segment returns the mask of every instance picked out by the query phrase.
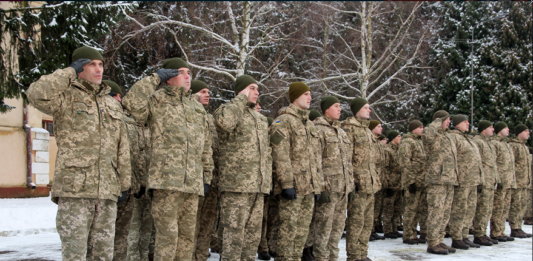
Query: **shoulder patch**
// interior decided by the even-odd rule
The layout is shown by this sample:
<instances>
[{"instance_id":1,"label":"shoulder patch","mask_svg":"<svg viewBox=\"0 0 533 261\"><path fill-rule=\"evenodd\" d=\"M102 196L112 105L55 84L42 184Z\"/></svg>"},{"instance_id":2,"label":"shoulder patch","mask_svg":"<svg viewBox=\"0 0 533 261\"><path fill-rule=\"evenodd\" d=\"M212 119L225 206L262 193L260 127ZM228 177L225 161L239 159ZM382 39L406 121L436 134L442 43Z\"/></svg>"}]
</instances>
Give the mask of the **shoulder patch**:
<instances>
[{"instance_id":1,"label":"shoulder patch","mask_svg":"<svg viewBox=\"0 0 533 261\"><path fill-rule=\"evenodd\" d=\"M270 141L271 143L275 145L279 145L285 138L283 134L278 130L271 136Z\"/></svg>"},{"instance_id":2,"label":"shoulder patch","mask_svg":"<svg viewBox=\"0 0 533 261\"><path fill-rule=\"evenodd\" d=\"M279 120L274 123L277 125L281 124L281 120Z\"/></svg>"}]
</instances>

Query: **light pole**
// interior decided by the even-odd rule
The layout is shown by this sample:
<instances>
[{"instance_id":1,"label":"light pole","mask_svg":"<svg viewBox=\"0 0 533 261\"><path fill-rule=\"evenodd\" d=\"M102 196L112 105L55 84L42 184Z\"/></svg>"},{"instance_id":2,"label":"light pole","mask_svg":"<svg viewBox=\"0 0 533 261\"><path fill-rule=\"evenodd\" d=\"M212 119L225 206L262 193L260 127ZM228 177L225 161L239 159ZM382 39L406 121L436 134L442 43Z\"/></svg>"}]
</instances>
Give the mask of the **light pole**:
<instances>
[{"instance_id":1,"label":"light pole","mask_svg":"<svg viewBox=\"0 0 533 261\"><path fill-rule=\"evenodd\" d=\"M472 62L471 69L471 89L470 87L471 95L471 125L470 123L471 129L473 129L474 125L473 120L474 112L474 77L473 73L474 69L473 54L474 34L475 28L479 25L485 22L489 21L498 20L504 17L508 16L509 13L504 13L482 21L476 25L472 28L472 36L471 49L471 53L470 57Z\"/></svg>"}]
</instances>

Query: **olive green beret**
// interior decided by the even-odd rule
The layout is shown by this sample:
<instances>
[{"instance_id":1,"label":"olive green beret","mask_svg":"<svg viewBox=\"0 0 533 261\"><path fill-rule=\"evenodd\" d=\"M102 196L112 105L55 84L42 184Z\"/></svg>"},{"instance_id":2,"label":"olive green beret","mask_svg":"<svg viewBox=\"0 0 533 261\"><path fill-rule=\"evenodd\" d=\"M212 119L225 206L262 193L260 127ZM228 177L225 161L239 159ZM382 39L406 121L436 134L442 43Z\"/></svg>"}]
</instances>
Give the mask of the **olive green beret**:
<instances>
[{"instance_id":1,"label":"olive green beret","mask_svg":"<svg viewBox=\"0 0 533 261\"><path fill-rule=\"evenodd\" d=\"M104 80L101 82L103 82L110 87L111 87L111 92L118 93L122 95L122 90L119 85L112 81L108 80Z\"/></svg>"},{"instance_id":2,"label":"olive green beret","mask_svg":"<svg viewBox=\"0 0 533 261\"><path fill-rule=\"evenodd\" d=\"M410 122L408 127L409 131L410 132L411 132L416 129L420 127L423 127L423 123L420 121L418 120L414 120Z\"/></svg>"},{"instance_id":3,"label":"olive green beret","mask_svg":"<svg viewBox=\"0 0 533 261\"><path fill-rule=\"evenodd\" d=\"M301 82L294 82L290 84L289 89L289 98L291 103L298 98L303 94L308 91L310 91L310 89L305 83Z\"/></svg>"},{"instance_id":4,"label":"olive green beret","mask_svg":"<svg viewBox=\"0 0 533 261\"><path fill-rule=\"evenodd\" d=\"M320 106L323 113L328 109L334 104L336 103L340 103L340 102L336 97L332 96L323 96L321 100Z\"/></svg>"},{"instance_id":5,"label":"olive green beret","mask_svg":"<svg viewBox=\"0 0 533 261\"><path fill-rule=\"evenodd\" d=\"M189 68L187 62L180 58L170 58L163 61L163 66L161 66L165 69L176 69L185 68Z\"/></svg>"},{"instance_id":6,"label":"olive green beret","mask_svg":"<svg viewBox=\"0 0 533 261\"><path fill-rule=\"evenodd\" d=\"M400 133L398 131L392 130L387 133L387 137L389 141L389 142L396 138L396 137L400 135Z\"/></svg>"},{"instance_id":7,"label":"olive green beret","mask_svg":"<svg viewBox=\"0 0 533 261\"><path fill-rule=\"evenodd\" d=\"M194 94L206 88L209 89L206 83L200 80L195 80L191 81L191 87L190 87L192 94Z\"/></svg>"},{"instance_id":8,"label":"olive green beret","mask_svg":"<svg viewBox=\"0 0 533 261\"><path fill-rule=\"evenodd\" d=\"M379 141L380 140L388 139L387 138L385 135L381 134L378 136Z\"/></svg>"},{"instance_id":9,"label":"olive green beret","mask_svg":"<svg viewBox=\"0 0 533 261\"><path fill-rule=\"evenodd\" d=\"M440 110L436 112L435 113L433 116L433 120L440 118L446 117L446 118L450 116L449 113L444 110Z\"/></svg>"},{"instance_id":10,"label":"olive green beret","mask_svg":"<svg viewBox=\"0 0 533 261\"><path fill-rule=\"evenodd\" d=\"M491 122L486 120L483 120L478 123L478 132L480 133L484 131L486 129L492 126L492 123Z\"/></svg>"},{"instance_id":11,"label":"olive green beret","mask_svg":"<svg viewBox=\"0 0 533 261\"><path fill-rule=\"evenodd\" d=\"M268 124L269 128L272 124L274 119L270 117L267 117Z\"/></svg>"},{"instance_id":12,"label":"olive green beret","mask_svg":"<svg viewBox=\"0 0 533 261\"><path fill-rule=\"evenodd\" d=\"M499 121L501 122L497 122L494 126L495 130L496 135L497 134L502 130L508 127L508 126L505 122Z\"/></svg>"},{"instance_id":13,"label":"olive green beret","mask_svg":"<svg viewBox=\"0 0 533 261\"><path fill-rule=\"evenodd\" d=\"M351 110L354 115L354 117L365 104L368 104L368 102L366 99L362 98L355 98L350 102L350 106Z\"/></svg>"},{"instance_id":14,"label":"olive green beret","mask_svg":"<svg viewBox=\"0 0 533 261\"><path fill-rule=\"evenodd\" d=\"M515 128L515 135L517 136L524 131L528 130L528 127L526 125L522 124L518 124Z\"/></svg>"},{"instance_id":15,"label":"olive green beret","mask_svg":"<svg viewBox=\"0 0 533 261\"><path fill-rule=\"evenodd\" d=\"M319 117L321 117L321 116L320 112L314 109L311 109L310 112L309 116L309 120L313 121L314 120Z\"/></svg>"},{"instance_id":16,"label":"olive green beret","mask_svg":"<svg viewBox=\"0 0 533 261\"><path fill-rule=\"evenodd\" d=\"M78 48L73 52L72 57L72 62L76 61L80 59L99 60L105 61L104 60L102 54L97 50L93 48L85 46L81 46L83 47Z\"/></svg>"},{"instance_id":17,"label":"olive green beret","mask_svg":"<svg viewBox=\"0 0 533 261\"><path fill-rule=\"evenodd\" d=\"M369 128L371 131L380 124L380 122L376 120L371 120L369 124Z\"/></svg>"},{"instance_id":18,"label":"olive green beret","mask_svg":"<svg viewBox=\"0 0 533 261\"><path fill-rule=\"evenodd\" d=\"M466 116L462 114L457 114L459 115L455 115L452 120L453 121L453 125L456 126L465 121L469 121L468 120L467 116Z\"/></svg>"},{"instance_id":19,"label":"olive green beret","mask_svg":"<svg viewBox=\"0 0 533 261\"><path fill-rule=\"evenodd\" d=\"M242 75L238 77L237 78L235 84L234 91L236 96L243 90L251 84L257 84L256 80L251 76L247 75Z\"/></svg>"}]
</instances>

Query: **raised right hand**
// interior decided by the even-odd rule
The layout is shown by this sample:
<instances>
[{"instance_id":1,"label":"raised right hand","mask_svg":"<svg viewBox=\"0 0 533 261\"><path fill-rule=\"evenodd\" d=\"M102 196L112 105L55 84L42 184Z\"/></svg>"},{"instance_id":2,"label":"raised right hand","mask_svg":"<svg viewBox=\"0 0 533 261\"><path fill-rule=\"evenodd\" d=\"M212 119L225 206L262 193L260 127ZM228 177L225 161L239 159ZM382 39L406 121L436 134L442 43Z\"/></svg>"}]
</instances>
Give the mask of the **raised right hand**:
<instances>
[{"instance_id":1,"label":"raised right hand","mask_svg":"<svg viewBox=\"0 0 533 261\"><path fill-rule=\"evenodd\" d=\"M165 83L168 80L174 77L179 75L181 73L176 69L165 69L163 68L156 71L161 80L161 83Z\"/></svg>"},{"instance_id":2,"label":"raised right hand","mask_svg":"<svg viewBox=\"0 0 533 261\"><path fill-rule=\"evenodd\" d=\"M82 58L76 61L72 62L69 67L71 67L75 70L76 74L83 72L83 66L91 62L91 60L90 59Z\"/></svg>"}]
</instances>

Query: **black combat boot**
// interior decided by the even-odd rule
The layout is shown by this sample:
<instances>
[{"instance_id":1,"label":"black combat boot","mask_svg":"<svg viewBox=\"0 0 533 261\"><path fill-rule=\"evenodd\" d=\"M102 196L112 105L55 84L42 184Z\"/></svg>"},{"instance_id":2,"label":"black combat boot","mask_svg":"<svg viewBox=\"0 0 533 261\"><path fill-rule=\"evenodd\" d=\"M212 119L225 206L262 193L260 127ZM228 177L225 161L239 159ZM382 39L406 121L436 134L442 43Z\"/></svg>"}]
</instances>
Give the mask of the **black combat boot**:
<instances>
[{"instance_id":1,"label":"black combat boot","mask_svg":"<svg viewBox=\"0 0 533 261\"><path fill-rule=\"evenodd\" d=\"M384 236L385 238L396 239L398 238L397 234L393 232L391 232L384 234Z\"/></svg>"},{"instance_id":2,"label":"black combat boot","mask_svg":"<svg viewBox=\"0 0 533 261\"><path fill-rule=\"evenodd\" d=\"M496 239L492 239L489 237L485 235L482 236L485 238L485 239L490 241L490 243L491 241L493 245L498 244L498 240Z\"/></svg>"},{"instance_id":3,"label":"black combat boot","mask_svg":"<svg viewBox=\"0 0 533 261\"><path fill-rule=\"evenodd\" d=\"M443 248L439 245L434 245L436 246L430 247L428 245L427 251L428 253L437 254L445 255L449 254L449 252L448 250Z\"/></svg>"},{"instance_id":4,"label":"black combat boot","mask_svg":"<svg viewBox=\"0 0 533 261\"><path fill-rule=\"evenodd\" d=\"M456 251L456 249L452 247L450 247L443 243L440 243L439 246L444 249L448 250L449 253L455 253Z\"/></svg>"},{"instance_id":5,"label":"black combat boot","mask_svg":"<svg viewBox=\"0 0 533 261\"><path fill-rule=\"evenodd\" d=\"M478 244L476 244L471 241L467 238L463 238L463 242L471 247L476 248L480 248L480 245Z\"/></svg>"},{"instance_id":6,"label":"black combat boot","mask_svg":"<svg viewBox=\"0 0 533 261\"><path fill-rule=\"evenodd\" d=\"M452 238L452 245L450 245L454 248L459 249L468 250L470 246L466 244L463 240L453 240Z\"/></svg>"},{"instance_id":7,"label":"black combat boot","mask_svg":"<svg viewBox=\"0 0 533 261\"><path fill-rule=\"evenodd\" d=\"M263 252L258 253L258 259L261 260L271 260L271 257L267 251L263 251Z\"/></svg>"},{"instance_id":8,"label":"black combat boot","mask_svg":"<svg viewBox=\"0 0 533 261\"><path fill-rule=\"evenodd\" d=\"M407 239L402 241L404 242L402 243L412 245L417 245L419 243L418 239Z\"/></svg>"},{"instance_id":9,"label":"black combat boot","mask_svg":"<svg viewBox=\"0 0 533 261\"><path fill-rule=\"evenodd\" d=\"M513 237L522 238L527 238L526 232L525 234L521 229L511 229L511 235L509 236Z\"/></svg>"},{"instance_id":10,"label":"black combat boot","mask_svg":"<svg viewBox=\"0 0 533 261\"><path fill-rule=\"evenodd\" d=\"M493 245L492 241L485 238L486 237L480 236L482 237L474 237L474 239L473 243L483 246L491 246Z\"/></svg>"}]
</instances>

